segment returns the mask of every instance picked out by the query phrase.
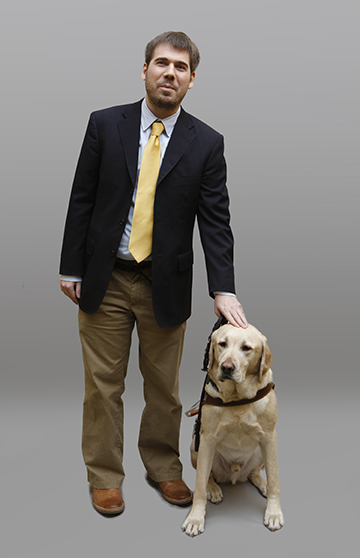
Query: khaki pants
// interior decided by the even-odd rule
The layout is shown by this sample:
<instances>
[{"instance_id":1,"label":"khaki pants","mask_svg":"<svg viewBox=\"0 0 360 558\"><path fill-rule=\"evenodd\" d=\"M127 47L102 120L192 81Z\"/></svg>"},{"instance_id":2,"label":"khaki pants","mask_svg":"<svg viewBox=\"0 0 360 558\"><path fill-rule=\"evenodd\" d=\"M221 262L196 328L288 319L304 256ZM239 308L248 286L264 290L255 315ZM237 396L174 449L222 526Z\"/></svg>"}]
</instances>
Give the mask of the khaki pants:
<instances>
[{"instance_id":1,"label":"khaki pants","mask_svg":"<svg viewBox=\"0 0 360 558\"><path fill-rule=\"evenodd\" d=\"M90 484L97 488L119 488L124 478L123 459L123 408L122 395L124 391L132 331L135 323L139 339L139 365L143 377L145 405L141 422L138 445L142 460L149 475L154 481L175 480L182 477L182 467L179 457L179 433L182 409L179 397L178 372L180 365L186 324L166 329L160 328L155 319L152 306L151 285L148 279L142 275L114 269L104 300L96 313L90 316L79 310L79 329L83 352L85 375L85 395L83 413L83 428L82 449Z\"/></svg>"}]
</instances>

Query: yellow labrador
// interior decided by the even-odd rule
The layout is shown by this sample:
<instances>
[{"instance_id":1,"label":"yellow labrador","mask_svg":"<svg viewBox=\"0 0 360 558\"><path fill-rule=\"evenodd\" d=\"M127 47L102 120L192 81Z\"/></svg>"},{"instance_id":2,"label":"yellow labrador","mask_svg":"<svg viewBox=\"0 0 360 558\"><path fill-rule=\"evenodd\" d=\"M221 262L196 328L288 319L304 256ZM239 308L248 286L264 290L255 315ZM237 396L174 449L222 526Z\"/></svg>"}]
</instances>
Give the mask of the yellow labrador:
<instances>
[{"instance_id":1,"label":"yellow labrador","mask_svg":"<svg viewBox=\"0 0 360 558\"><path fill-rule=\"evenodd\" d=\"M201 422L199 451L195 452L195 437L193 437L191 448L191 463L197 471L192 509L182 526L183 531L190 536L195 536L204 532L206 505L206 498L217 505L223 498L221 489L216 482L243 482L249 480L267 500L263 524L272 531L280 530L284 523L280 502L275 424L277 419L276 397L273 389L271 365L272 357L264 336L254 327L250 325L247 329L236 328L229 324L221 327L212 334L209 352L209 363L205 397L201 410ZM261 468L265 468L267 483L260 474ZM229 403L236 401L237 405Z\"/></svg>"}]
</instances>

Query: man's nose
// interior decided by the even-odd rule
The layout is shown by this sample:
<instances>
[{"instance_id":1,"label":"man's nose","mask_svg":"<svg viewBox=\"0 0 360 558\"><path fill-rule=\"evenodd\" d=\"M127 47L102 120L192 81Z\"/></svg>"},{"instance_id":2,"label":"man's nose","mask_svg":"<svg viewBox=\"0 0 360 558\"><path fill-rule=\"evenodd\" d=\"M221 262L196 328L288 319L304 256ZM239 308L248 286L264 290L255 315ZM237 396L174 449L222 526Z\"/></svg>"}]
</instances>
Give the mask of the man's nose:
<instances>
[{"instance_id":1,"label":"man's nose","mask_svg":"<svg viewBox=\"0 0 360 558\"><path fill-rule=\"evenodd\" d=\"M166 68L165 75L167 77L175 78L175 68L174 64L168 64Z\"/></svg>"}]
</instances>

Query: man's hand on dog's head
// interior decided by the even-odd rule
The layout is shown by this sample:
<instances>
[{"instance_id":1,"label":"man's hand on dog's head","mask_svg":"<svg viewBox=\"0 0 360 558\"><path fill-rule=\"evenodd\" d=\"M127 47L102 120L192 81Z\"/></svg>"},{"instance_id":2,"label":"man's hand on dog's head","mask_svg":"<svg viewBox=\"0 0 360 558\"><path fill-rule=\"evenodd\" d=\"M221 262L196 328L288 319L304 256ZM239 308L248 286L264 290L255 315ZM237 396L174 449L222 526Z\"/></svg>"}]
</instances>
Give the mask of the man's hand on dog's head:
<instances>
[{"instance_id":1,"label":"man's hand on dog's head","mask_svg":"<svg viewBox=\"0 0 360 558\"><path fill-rule=\"evenodd\" d=\"M249 324L246 319L242 306L235 296L226 295L220 294L215 294L215 299L214 308L215 314L219 317L221 313L228 321L231 324L236 327L247 328Z\"/></svg>"}]
</instances>

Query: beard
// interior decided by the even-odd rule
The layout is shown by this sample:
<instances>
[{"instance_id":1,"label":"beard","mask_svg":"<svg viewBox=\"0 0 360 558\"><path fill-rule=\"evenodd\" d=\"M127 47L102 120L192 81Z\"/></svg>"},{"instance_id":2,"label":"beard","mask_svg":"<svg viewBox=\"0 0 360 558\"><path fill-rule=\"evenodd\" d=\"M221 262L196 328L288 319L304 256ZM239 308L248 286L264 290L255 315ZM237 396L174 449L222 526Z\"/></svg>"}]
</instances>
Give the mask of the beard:
<instances>
[{"instance_id":1,"label":"beard","mask_svg":"<svg viewBox=\"0 0 360 558\"><path fill-rule=\"evenodd\" d=\"M147 78L145 80L145 87L147 95L149 99L153 104L159 108L169 109L174 108L178 106L186 95L187 89L183 92L175 89L168 92L160 89L157 84L151 84Z\"/></svg>"}]
</instances>

